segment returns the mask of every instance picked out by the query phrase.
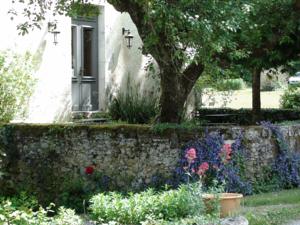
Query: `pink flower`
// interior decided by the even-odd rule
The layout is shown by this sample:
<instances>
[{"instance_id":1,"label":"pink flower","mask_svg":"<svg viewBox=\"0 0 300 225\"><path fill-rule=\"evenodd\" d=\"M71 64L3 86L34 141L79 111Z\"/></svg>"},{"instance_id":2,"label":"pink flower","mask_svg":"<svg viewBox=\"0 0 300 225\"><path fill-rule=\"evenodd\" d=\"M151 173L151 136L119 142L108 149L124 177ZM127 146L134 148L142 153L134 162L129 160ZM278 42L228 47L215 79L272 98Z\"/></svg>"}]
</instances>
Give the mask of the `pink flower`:
<instances>
[{"instance_id":1,"label":"pink flower","mask_svg":"<svg viewBox=\"0 0 300 225\"><path fill-rule=\"evenodd\" d=\"M196 159L197 158L196 153L196 152L195 148L191 148L186 152L185 156L187 159L190 164L194 159Z\"/></svg>"},{"instance_id":2,"label":"pink flower","mask_svg":"<svg viewBox=\"0 0 300 225\"><path fill-rule=\"evenodd\" d=\"M231 156L230 156L232 151L231 144L224 144L220 152L220 156L223 160L225 164L226 162L227 164L228 160L230 160Z\"/></svg>"},{"instance_id":3,"label":"pink flower","mask_svg":"<svg viewBox=\"0 0 300 225\"><path fill-rule=\"evenodd\" d=\"M205 173L209 168L209 164L207 162L203 162L198 168L197 174L200 176L203 176Z\"/></svg>"}]
</instances>

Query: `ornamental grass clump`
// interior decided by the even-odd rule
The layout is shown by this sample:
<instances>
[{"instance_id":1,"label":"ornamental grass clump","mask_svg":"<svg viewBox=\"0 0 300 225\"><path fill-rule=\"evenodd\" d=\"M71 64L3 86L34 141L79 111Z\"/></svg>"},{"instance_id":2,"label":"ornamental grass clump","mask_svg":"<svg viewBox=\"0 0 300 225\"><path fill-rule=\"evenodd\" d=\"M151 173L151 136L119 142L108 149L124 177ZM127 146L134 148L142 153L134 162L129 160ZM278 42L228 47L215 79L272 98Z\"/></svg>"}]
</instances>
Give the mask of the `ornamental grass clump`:
<instances>
[{"instance_id":1,"label":"ornamental grass clump","mask_svg":"<svg viewBox=\"0 0 300 225\"><path fill-rule=\"evenodd\" d=\"M205 137L201 140L192 141L188 143L186 147L183 149L181 158L175 172L179 183L187 183L192 181L196 181L200 178L204 189L208 189L216 184L220 186L224 186L225 192L236 192L246 194L252 194L252 188L250 183L246 181L245 175L244 156L243 147L241 141L241 135L231 144L225 143L222 135L218 133L210 134L206 133Z\"/></svg>"},{"instance_id":2,"label":"ornamental grass clump","mask_svg":"<svg viewBox=\"0 0 300 225\"><path fill-rule=\"evenodd\" d=\"M202 202L200 195L199 188L190 184L189 186L182 186L175 190L170 190L157 193L150 189L144 192L132 194L126 196L116 193L111 193L107 194L101 193L93 197L90 202L91 203L90 208L92 218L96 221L103 223L113 221L123 224L139 224L150 219L168 221L179 219L195 215L200 213L202 208Z\"/></svg>"}]
</instances>

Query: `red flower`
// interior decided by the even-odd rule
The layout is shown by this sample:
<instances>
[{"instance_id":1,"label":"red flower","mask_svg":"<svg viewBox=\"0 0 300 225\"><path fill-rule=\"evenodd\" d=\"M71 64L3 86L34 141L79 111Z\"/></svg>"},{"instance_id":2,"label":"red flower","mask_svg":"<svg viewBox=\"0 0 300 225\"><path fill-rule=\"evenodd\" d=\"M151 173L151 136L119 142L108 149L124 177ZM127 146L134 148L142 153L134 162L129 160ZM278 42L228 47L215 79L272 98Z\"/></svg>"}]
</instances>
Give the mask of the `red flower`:
<instances>
[{"instance_id":1,"label":"red flower","mask_svg":"<svg viewBox=\"0 0 300 225\"><path fill-rule=\"evenodd\" d=\"M85 173L89 175L92 174L93 174L94 170L94 166L89 166L85 168Z\"/></svg>"},{"instance_id":2,"label":"red flower","mask_svg":"<svg viewBox=\"0 0 300 225\"><path fill-rule=\"evenodd\" d=\"M191 163L194 159L198 158L196 156L196 150L194 148L190 148L186 153L185 157L186 157L189 163Z\"/></svg>"},{"instance_id":3,"label":"red flower","mask_svg":"<svg viewBox=\"0 0 300 225\"><path fill-rule=\"evenodd\" d=\"M209 164L207 162L203 162L198 168L197 174L200 176L204 175L207 170L209 169Z\"/></svg>"}]
</instances>

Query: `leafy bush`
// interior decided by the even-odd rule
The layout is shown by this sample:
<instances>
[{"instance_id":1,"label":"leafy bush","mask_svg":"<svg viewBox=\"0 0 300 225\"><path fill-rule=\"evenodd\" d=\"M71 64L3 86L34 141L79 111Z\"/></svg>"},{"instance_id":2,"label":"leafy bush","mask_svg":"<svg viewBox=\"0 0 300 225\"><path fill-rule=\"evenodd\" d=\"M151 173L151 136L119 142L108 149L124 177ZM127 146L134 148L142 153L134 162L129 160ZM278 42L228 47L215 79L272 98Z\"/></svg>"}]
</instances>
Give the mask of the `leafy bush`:
<instances>
[{"instance_id":1,"label":"leafy bush","mask_svg":"<svg viewBox=\"0 0 300 225\"><path fill-rule=\"evenodd\" d=\"M28 102L29 98L32 94L34 81L31 75L33 68L33 59L28 53L22 56L7 51L5 52L0 52L0 122L8 122L17 116L24 116Z\"/></svg>"},{"instance_id":2,"label":"leafy bush","mask_svg":"<svg viewBox=\"0 0 300 225\"><path fill-rule=\"evenodd\" d=\"M235 79L226 79L219 82L217 82L216 89L219 91L237 90L239 90L243 89L246 85L243 79L239 78Z\"/></svg>"},{"instance_id":3,"label":"leafy bush","mask_svg":"<svg viewBox=\"0 0 300 225\"><path fill-rule=\"evenodd\" d=\"M73 178L75 177L69 177L69 179L65 179L61 186L62 186L61 190L63 190L59 195L58 200L56 204L65 206L65 207L74 209L78 213L83 213L88 205L88 199L97 193L101 192L108 191L110 186L110 178L97 171L94 171L90 174L84 174L84 176Z\"/></svg>"},{"instance_id":4,"label":"leafy bush","mask_svg":"<svg viewBox=\"0 0 300 225\"><path fill-rule=\"evenodd\" d=\"M281 107L281 108L288 109L299 109L300 107L300 93L299 89L294 87L291 87L287 89L282 96L280 101Z\"/></svg>"},{"instance_id":5,"label":"leafy bush","mask_svg":"<svg viewBox=\"0 0 300 225\"><path fill-rule=\"evenodd\" d=\"M211 186L215 186L215 181L217 181L217 185L221 185L225 184L225 191L230 192L237 192L247 194L252 194L252 189L250 183L243 179L245 175L244 158L243 148L241 142L241 136L232 144L225 144L221 134L210 134L206 133L205 139L201 140L192 141L183 149L179 165L176 169L176 175L179 182L190 182L190 179L195 180L200 176L204 186L207 190Z\"/></svg>"},{"instance_id":6,"label":"leafy bush","mask_svg":"<svg viewBox=\"0 0 300 225\"><path fill-rule=\"evenodd\" d=\"M154 220L163 220L168 221L187 217L199 213L201 209L202 203L200 196L200 189L196 186L181 186L179 189L166 191L157 193L150 189L144 192L128 195L130 196L125 197L120 194L116 193L103 194L103 193L97 195L92 198L90 207L92 218L100 222L116 221L122 224L138 224L151 218Z\"/></svg>"},{"instance_id":7,"label":"leafy bush","mask_svg":"<svg viewBox=\"0 0 300 225\"><path fill-rule=\"evenodd\" d=\"M18 195L10 197L9 200L14 207L20 209L20 210L37 209L39 208L39 206L37 198L35 196L31 196L29 195L25 192L22 192L18 194ZM4 202L7 201L7 198L1 197L0 198L0 202Z\"/></svg>"},{"instance_id":8,"label":"leafy bush","mask_svg":"<svg viewBox=\"0 0 300 225\"><path fill-rule=\"evenodd\" d=\"M141 95L134 89L129 89L131 90L124 94L120 92L118 94L112 101L109 108L109 113L112 119L115 120L127 121L129 123L149 123L151 119L152 119L156 116L158 111L157 104L157 100L151 96Z\"/></svg>"},{"instance_id":9,"label":"leafy bush","mask_svg":"<svg viewBox=\"0 0 300 225\"><path fill-rule=\"evenodd\" d=\"M270 83L266 83L261 86L261 91L269 92L271 91L275 91L275 90L280 88L280 84L271 82Z\"/></svg>"},{"instance_id":10,"label":"leafy bush","mask_svg":"<svg viewBox=\"0 0 300 225\"><path fill-rule=\"evenodd\" d=\"M11 224L16 225L54 225L52 224L59 225L83 225L82 219L78 216L76 216L73 210L63 208L63 207L59 208L57 216L52 217L48 217L47 214L52 213L51 206L45 209L41 207L38 210L34 211L30 208L26 208L22 207L20 208L14 205L8 200L0 202L0 224L7 225Z\"/></svg>"}]
</instances>

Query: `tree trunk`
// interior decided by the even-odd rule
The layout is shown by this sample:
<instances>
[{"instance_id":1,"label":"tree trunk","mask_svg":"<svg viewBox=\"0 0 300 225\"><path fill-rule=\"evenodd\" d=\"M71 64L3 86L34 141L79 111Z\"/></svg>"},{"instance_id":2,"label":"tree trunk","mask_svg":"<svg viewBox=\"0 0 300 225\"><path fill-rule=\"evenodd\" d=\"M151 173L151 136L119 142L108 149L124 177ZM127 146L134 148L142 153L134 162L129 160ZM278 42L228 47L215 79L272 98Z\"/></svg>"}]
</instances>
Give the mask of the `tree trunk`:
<instances>
[{"instance_id":1,"label":"tree trunk","mask_svg":"<svg viewBox=\"0 0 300 225\"><path fill-rule=\"evenodd\" d=\"M252 122L255 123L260 121L261 117L261 103L260 86L261 68L256 68L253 70L252 77Z\"/></svg>"},{"instance_id":2,"label":"tree trunk","mask_svg":"<svg viewBox=\"0 0 300 225\"><path fill-rule=\"evenodd\" d=\"M182 96L179 79L179 75L173 74L171 74L171 71L167 72L168 71L164 71L164 73L161 73L161 86L160 107L160 111L159 122L164 123L164 122L173 123L179 123L181 120L182 115L184 107L184 103L182 100Z\"/></svg>"},{"instance_id":3,"label":"tree trunk","mask_svg":"<svg viewBox=\"0 0 300 225\"><path fill-rule=\"evenodd\" d=\"M180 123L184 115L184 109L188 95L189 95L194 85L204 70L204 66L200 64L192 64L181 74L176 74L173 68L164 68L160 67L161 89L160 105L160 109L159 122L164 123Z\"/></svg>"}]
</instances>

